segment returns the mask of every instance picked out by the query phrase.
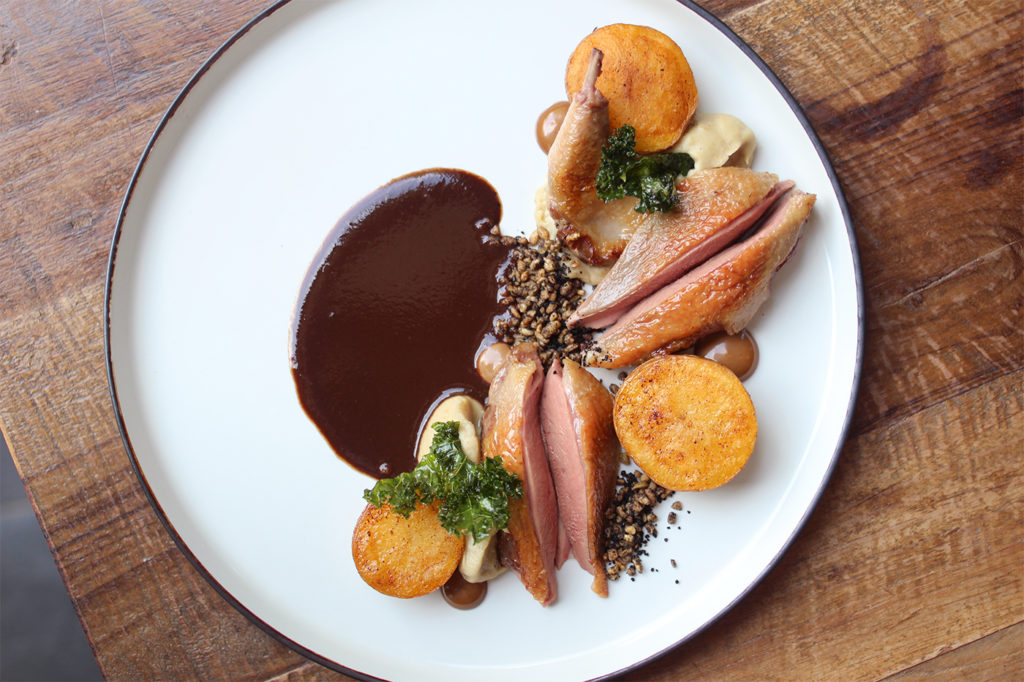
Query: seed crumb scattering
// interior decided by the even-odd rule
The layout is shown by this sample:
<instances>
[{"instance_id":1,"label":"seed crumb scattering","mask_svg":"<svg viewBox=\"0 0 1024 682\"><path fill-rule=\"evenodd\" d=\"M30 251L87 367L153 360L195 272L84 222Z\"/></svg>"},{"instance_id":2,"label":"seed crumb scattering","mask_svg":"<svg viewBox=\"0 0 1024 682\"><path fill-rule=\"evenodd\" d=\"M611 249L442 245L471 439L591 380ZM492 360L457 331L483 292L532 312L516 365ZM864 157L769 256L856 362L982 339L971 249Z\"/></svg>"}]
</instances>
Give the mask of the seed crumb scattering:
<instances>
[{"instance_id":1,"label":"seed crumb scattering","mask_svg":"<svg viewBox=\"0 0 1024 682\"><path fill-rule=\"evenodd\" d=\"M622 471L617 479L615 495L605 514L607 523L604 531L606 572L609 580L617 580L623 573L631 577L644 571L643 557L648 555L644 547L651 537L657 537L657 516L653 510L656 505L673 495L673 491L661 487L641 471Z\"/></svg>"},{"instance_id":2,"label":"seed crumb scattering","mask_svg":"<svg viewBox=\"0 0 1024 682\"><path fill-rule=\"evenodd\" d=\"M555 357L566 358L582 363L582 350L592 339L593 331L585 328L569 329L566 322L585 296L584 282L571 274L571 256L566 253L558 240L550 240L502 237L503 244L513 247L508 263L499 276L502 297L500 302L508 311L494 322L494 330L497 340L513 346L519 343L532 342L538 344L538 356L546 369Z\"/></svg>"}]
</instances>

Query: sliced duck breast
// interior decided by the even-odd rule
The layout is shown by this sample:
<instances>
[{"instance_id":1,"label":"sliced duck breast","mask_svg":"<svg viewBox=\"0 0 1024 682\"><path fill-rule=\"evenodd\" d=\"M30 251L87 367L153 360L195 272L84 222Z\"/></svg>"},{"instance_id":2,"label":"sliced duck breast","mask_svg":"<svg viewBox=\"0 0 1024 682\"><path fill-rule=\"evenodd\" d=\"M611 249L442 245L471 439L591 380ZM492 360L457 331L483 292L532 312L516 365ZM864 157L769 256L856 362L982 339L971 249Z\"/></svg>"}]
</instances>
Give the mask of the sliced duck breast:
<instances>
[{"instance_id":1,"label":"sliced duck breast","mask_svg":"<svg viewBox=\"0 0 1024 682\"><path fill-rule=\"evenodd\" d=\"M737 333L747 325L768 295L770 282L775 272L787 259L797 243L804 223L815 201L814 195L794 190L777 204L753 236L730 247L638 303L602 334L585 358L588 365L603 367L618 367L636 364L656 352L671 352L688 347L704 336L717 331Z\"/></svg>"},{"instance_id":2,"label":"sliced duck breast","mask_svg":"<svg viewBox=\"0 0 1024 682\"><path fill-rule=\"evenodd\" d=\"M723 249L750 229L780 196L794 187L793 181L779 182L774 174L729 167L708 169L694 173L676 183L679 202L670 213L649 215L638 229L618 260L601 282L570 318L569 325L601 329L612 324L633 305Z\"/></svg>"},{"instance_id":3,"label":"sliced duck breast","mask_svg":"<svg viewBox=\"0 0 1024 682\"><path fill-rule=\"evenodd\" d=\"M619 446L612 420L613 400L611 395L595 377L575 362L566 359L564 366L556 359L549 370L544 385L541 417L543 434L554 480L560 516L577 562L594 577L592 590L605 598L608 592L603 553L604 512L613 496L618 466Z\"/></svg>"},{"instance_id":4,"label":"sliced duck breast","mask_svg":"<svg viewBox=\"0 0 1024 682\"><path fill-rule=\"evenodd\" d=\"M557 596L555 565L558 546L559 524L556 498L542 436L539 411L544 372L534 344L522 344L513 348L491 383L483 423L482 449L485 457L500 457L504 466L523 481L524 497L510 501L511 513L507 536L499 547L504 562L518 572L525 587L542 605L549 605Z\"/></svg>"}]
</instances>

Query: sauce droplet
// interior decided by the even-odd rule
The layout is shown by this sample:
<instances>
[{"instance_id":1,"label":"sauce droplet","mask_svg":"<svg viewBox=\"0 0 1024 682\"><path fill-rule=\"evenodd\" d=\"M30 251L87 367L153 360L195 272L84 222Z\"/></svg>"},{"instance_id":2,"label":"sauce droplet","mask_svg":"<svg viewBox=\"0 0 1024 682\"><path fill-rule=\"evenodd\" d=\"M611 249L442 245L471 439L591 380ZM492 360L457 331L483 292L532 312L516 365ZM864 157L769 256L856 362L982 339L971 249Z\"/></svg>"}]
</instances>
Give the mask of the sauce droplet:
<instances>
[{"instance_id":1,"label":"sauce droplet","mask_svg":"<svg viewBox=\"0 0 1024 682\"><path fill-rule=\"evenodd\" d=\"M561 101L554 104L547 108L539 117L536 126L536 135L538 143L544 153L548 153L561 126L569 107L569 102L565 101Z\"/></svg>"},{"instance_id":2,"label":"sauce droplet","mask_svg":"<svg viewBox=\"0 0 1024 682\"><path fill-rule=\"evenodd\" d=\"M466 581L458 569L441 589L442 596L448 604L458 609L465 610L472 609L482 603L487 591L487 582L473 583Z\"/></svg>"},{"instance_id":3,"label":"sauce droplet","mask_svg":"<svg viewBox=\"0 0 1024 682\"><path fill-rule=\"evenodd\" d=\"M742 330L738 335L731 335L721 332L714 333L700 340L694 348L694 354L709 359L724 365L734 372L741 381L750 377L756 368L758 360L758 347L752 335L746 330Z\"/></svg>"},{"instance_id":4,"label":"sauce droplet","mask_svg":"<svg viewBox=\"0 0 1024 682\"><path fill-rule=\"evenodd\" d=\"M485 348L479 355L476 362L477 370L481 378L488 383L491 383L494 378L507 357L511 349L508 345L502 342L496 342Z\"/></svg>"}]
</instances>

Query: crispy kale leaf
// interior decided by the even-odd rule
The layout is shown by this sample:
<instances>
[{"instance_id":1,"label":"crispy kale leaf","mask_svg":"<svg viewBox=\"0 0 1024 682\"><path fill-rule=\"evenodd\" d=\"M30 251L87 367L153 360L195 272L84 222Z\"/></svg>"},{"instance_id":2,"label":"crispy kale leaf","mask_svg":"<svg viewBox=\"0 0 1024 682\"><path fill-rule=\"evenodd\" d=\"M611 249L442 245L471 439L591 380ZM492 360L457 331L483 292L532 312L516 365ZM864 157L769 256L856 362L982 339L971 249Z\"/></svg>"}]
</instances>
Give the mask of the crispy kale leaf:
<instances>
[{"instance_id":1,"label":"crispy kale leaf","mask_svg":"<svg viewBox=\"0 0 1024 682\"><path fill-rule=\"evenodd\" d=\"M417 505L440 501L439 518L443 527L453 535L471 534L475 541L481 541L491 534L507 527L510 515L509 499L523 497L522 482L513 474L505 469L499 458L484 458L479 465L471 462L463 451L458 433L458 422L445 422L432 425L435 431L430 450L411 472L407 472L393 478L380 480L373 488L364 491L364 499L375 507L387 503L397 512L408 518Z\"/></svg>"},{"instance_id":2,"label":"crispy kale leaf","mask_svg":"<svg viewBox=\"0 0 1024 682\"><path fill-rule=\"evenodd\" d=\"M602 158L596 180L597 196L606 203L629 195L640 199L634 210L638 212L669 212L676 203L675 178L687 174L693 167L694 161L687 153L664 153L641 155L635 151L635 128L624 124L610 136L602 148Z\"/></svg>"}]
</instances>

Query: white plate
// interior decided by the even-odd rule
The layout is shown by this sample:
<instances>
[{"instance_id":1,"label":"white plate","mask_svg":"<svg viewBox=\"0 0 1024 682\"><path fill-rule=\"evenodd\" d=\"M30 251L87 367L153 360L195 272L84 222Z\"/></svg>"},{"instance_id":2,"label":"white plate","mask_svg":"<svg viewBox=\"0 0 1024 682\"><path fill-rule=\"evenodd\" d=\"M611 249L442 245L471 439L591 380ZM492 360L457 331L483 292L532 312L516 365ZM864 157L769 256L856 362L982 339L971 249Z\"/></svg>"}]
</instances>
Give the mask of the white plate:
<instances>
[{"instance_id":1,"label":"white plate","mask_svg":"<svg viewBox=\"0 0 1024 682\"><path fill-rule=\"evenodd\" d=\"M112 248L108 288L107 333L110 380L125 439L141 481L181 547L220 592L259 624L315 660L359 674L402 679L562 679L599 677L635 665L690 637L743 596L783 552L819 496L840 448L858 377L861 330L856 252L842 196L819 143L789 95L751 51L704 11L668 0L529 1L503 2L296 1L270 9L242 30L191 81L163 120L131 183ZM799 250L775 280L773 295L751 326L763 352L761 366L747 384L759 414L760 434L752 463L733 481L716 491L679 496L688 512L650 545L649 573L612 584L607 601L590 594L588 577L571 562L559 573L560 600L541 609L512 575L494 582L481 608L455 611L436 594L408 602L383 597L360 582L350 555L350 534L370 480L337 459L300 407L289 368L289 332L293 306L308 266L334 222L357 200L394 177L431 166L457 167L485 176L501 194L506 232L532 228L532 195L544 177L546 160L534 140L534 120L550 104L563 98L563 66L576 43L594 27L617 22L652 25L682 45L698 81L701 111L733 113L748 122L760 139L754 167L792 178L819 197Z\"/></svg>"}]
</instances>

